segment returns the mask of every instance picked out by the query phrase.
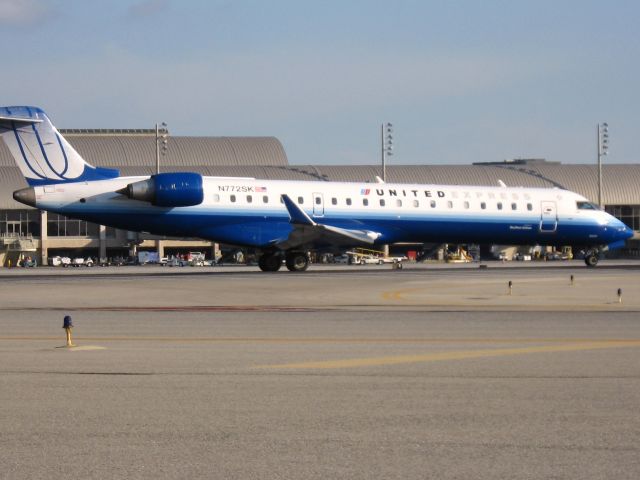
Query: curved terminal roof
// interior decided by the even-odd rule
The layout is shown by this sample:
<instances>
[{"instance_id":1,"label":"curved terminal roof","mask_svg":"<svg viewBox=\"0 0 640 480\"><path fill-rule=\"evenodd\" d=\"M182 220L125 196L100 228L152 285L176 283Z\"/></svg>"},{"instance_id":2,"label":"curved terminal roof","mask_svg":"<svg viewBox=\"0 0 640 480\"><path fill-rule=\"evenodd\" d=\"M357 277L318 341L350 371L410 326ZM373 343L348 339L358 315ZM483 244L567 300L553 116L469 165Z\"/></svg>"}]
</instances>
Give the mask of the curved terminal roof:
<instances>
[{"instance_id":1,"label":"curved terminal roof","mask_svg":"<svg viewBox=\"0 0 640 480\"><path fill-rule=\"evenodd\" d=\"M161 155L161 164L186 167L220 165L288 165L287 156L280 142L274 137L169 137L166 155ZM155 134L121 133L70 133L63 131L64 136L87 162L93 165L113 168L124 167L138 167L147 164L155 168ZM0 140L0 167L15 165L6 145Z\"/></svg>"},{"instance_id":2,"label":"curved terminal roof","mask_svg":"<svg viewBox=\"0 0 640 480\"><path fill-rule=\"evenodd\" d=\"M210 176L254 177L264 179L342 181L374 183L376 175L381 175L379 165L340 166L336 165L289 165L282 145L274 137L170 137L168 155L161 157L161 171L194 171ZM469 165L433 165L387 166L387 182L408 183L497 186L499 179L509 186L542 187L561 187L578 193L597 202L597 166L580 164L565 165L541 161L514 161L500 163ZM120 169L122 175L149 175L155 173L155 135L143 134L131 134L127 131L109 134L81 133L65 132L65 136L85 159L94 165ZM606 205L640 205L640 164L604 164L603 169L603 200ZM10 193L26 185L6 146L0 140L0 209L19 209L26 208L13 200Z\"/></svg>"}]
</instances>

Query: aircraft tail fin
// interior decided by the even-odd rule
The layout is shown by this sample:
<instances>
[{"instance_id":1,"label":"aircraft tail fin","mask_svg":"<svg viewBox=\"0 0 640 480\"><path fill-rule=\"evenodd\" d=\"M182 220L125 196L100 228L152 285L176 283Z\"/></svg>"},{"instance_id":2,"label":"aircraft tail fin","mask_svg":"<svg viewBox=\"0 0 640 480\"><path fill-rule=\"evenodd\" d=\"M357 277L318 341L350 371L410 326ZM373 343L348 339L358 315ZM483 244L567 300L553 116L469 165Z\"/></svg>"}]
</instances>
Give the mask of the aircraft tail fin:
<instances>
[{"instance_id":1,"label":"aircraft tail fin","mask_svg":"<svg viewBox=\"0 0 640 480\"><path fill-rule=\"evenodd\" d=\"M14 107L0 107L0 135L8 147L16 163L29 185L33 186L60 183L75 182L116 178L119 174L118 170L96 167L88 164L55 128L43 110L36 107L16 106Z\"/></svg>"}]
</instances>

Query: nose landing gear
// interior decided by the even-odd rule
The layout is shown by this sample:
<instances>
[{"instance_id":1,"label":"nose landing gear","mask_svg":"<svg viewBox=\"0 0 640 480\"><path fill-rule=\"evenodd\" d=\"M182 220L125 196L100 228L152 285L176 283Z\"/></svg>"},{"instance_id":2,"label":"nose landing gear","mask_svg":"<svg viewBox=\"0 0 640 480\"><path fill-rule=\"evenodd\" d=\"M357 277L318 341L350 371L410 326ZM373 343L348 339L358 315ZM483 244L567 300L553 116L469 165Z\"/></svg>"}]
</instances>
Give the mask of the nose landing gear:
<instances>
[{"instance_id":1,"label":"nose landing gear","mask_svg":"<svg viewBox=\"0 0 640 480\"><path fill-rule=\"evenodd\" d=\"M596 267L598 263L599 259L599 251L597 250L589 250L585 252L584 260L586 265L591 268Z\"/></svg>"}]
</instances>

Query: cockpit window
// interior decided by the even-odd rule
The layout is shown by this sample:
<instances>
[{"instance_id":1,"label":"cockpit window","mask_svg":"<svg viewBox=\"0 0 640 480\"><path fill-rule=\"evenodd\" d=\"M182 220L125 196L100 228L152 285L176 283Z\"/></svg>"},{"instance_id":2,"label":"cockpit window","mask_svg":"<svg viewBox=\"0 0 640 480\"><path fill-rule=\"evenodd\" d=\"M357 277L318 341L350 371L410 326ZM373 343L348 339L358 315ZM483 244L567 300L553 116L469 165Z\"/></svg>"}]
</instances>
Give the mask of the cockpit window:
<instances>
[{"instance_id":1,"label":"cockpit window","mask_svg":"<svg viewBox=\"0 0 640 480\"><path fill-rule=\"evenodd\" d=\"M577 201L577 208L580 210L598 210L597 206L589 202L583 201Z\"/></svg>"}]
</instances>

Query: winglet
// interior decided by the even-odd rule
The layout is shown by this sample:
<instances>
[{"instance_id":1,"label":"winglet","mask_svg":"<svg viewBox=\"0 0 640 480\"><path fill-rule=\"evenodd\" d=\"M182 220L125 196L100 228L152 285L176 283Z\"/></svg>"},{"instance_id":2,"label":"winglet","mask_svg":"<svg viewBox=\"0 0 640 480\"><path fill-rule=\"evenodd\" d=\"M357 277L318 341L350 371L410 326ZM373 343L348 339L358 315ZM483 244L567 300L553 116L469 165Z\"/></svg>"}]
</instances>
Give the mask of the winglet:
<instances>
[{"instance_id":1,"label":"winglet","mask_svg":"<svg viewBox=\"0 0 640 480\"><path fill-rule=\"evenodd\" d=\"M290 218L290 223L304 225L315 226L316 224L308 215L285 194L282 194L281 196L289 214Z\"/></svg>"}]
</instances>

